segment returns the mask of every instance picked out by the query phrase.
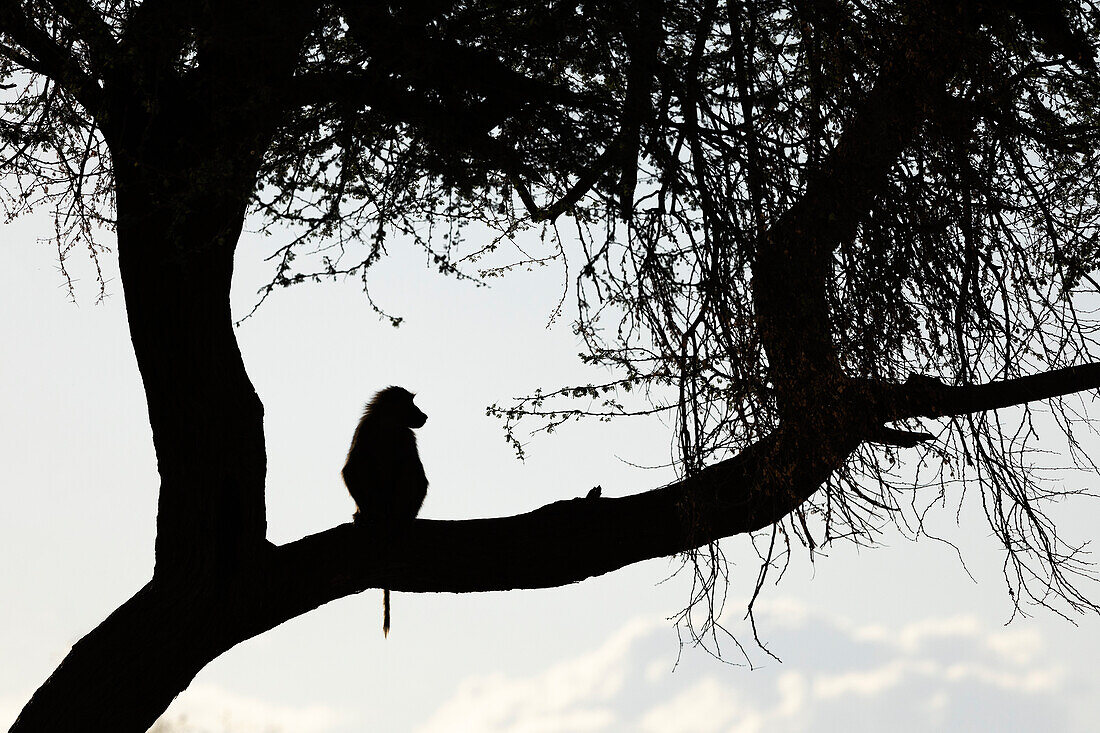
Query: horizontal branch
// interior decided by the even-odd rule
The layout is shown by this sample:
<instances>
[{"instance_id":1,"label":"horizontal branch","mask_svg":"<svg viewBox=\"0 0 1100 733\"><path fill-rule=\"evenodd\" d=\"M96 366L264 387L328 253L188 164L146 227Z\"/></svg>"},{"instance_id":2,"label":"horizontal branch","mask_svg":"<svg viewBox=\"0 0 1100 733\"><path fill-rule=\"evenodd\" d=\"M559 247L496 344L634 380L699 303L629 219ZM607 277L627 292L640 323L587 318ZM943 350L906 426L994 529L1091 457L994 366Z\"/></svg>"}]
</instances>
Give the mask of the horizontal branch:
<instances>
[{"instance_id":1,"label":"horizontal branch","mask_svg":"<svg viewBox=\"0 0 1100 733\"><path fill-rule=\"evenodd\" d=\"M973 385L946 385L936 378L919 375L912 375L904 385L890 385L882 389L880 399L883 418L886 422L920 416L932 418L967 414L1004 408L1085 391L1100 389L1100 363L1088 363L1017 378Z\"/></svg>"},{"instance_id":2,"label":"horizontal branch","mask_svg":"<svg viewBox=\"0 0 1100 733\"><path fill-rule=\"evenodd\" d=\"M867 439L870 442L907 448L914 447L923 442L934 440L935 436L926 432L916 432L896 429L884 426L877 426L871 430Z\"/></svg>"},{"instance_id":3,"label":"horizontal branch","mask_svg":"<svg viewBox=\"0 0 1100 733\"><path fill-rule=\"evenodd\" d=\"M726 537L762 529L782 519L813 494L859 443L853 431L840 430L824 438L794 429L781 429L735 457L708 468L693 477L662 488L622 498L578 498L554 503L525 514L509 517L455 521L417 520L408 530L396 533L383 527L341 525L275 549L271 574L249 637L325 603L375 586L410 592L470 592L555 587L597 576L643 560L674 555Z\"/></svg>"}]
</instances>

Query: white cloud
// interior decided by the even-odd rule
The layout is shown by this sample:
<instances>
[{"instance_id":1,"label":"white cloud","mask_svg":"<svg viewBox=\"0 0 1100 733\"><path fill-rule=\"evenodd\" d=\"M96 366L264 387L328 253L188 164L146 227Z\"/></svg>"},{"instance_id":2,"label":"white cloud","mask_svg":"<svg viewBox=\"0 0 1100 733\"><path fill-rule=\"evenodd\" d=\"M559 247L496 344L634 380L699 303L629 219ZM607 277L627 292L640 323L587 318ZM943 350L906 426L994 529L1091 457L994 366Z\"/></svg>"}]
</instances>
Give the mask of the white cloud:
<instances>
[{"instance_id":1,"label":"white cloud","mask_svg":"<svg viewBox=\"0 0 1100 733\"><path fill-rule=\"evenodd\" d=\"M791 718L803 711L807 700L807 684L803 675L797 672L788 672L781 675L776 682L776 686L780 699L778 704L774 708L776 715L783 718Z\"/></svg>"},{"instance_id":2,"label":"white cloud","mask_svg":"<svg viewBox=\"0 0 1100 733\"><path fill-rule=\"evenodd\" d=\"M745 728L746 718L752 717L751 712L739 701L736 693L713 677L706 677L666 702L656 705L643 715L640 720L641 731L657 733L717 733L728 730L735 725L749 732L752 728Z\"/></svg>"},{"instance_id":3,"label":"white cloud","mask_svg":"<svg viewBox=\"0 0 1100 733\"><path fill-rule=\"evenodd\" d=\"M646 664L644 676L647 681L651 683L658 683L662 681L668 673L671 667L670 663L666 660L662 659L656 659Z\"/></svg>"},{"instance_id":4,"label":"white cloud","mask_svg":"<svg viewBox=\"0 0 1100 733\"><path fill-rule=\"evenodd\" d=\"M598 731L611 729L616 720L613 708L607 704L622 690L628 670L627 656L637 640L660 627L659 620L638 619L629 623L594 651L554 665L541 673L527 678L511 679L499 674L468 679L460 683L456 692L419 730L423 733L439 732L456 733L466 732L553 733L560 731Z\"/></svg>"},{"instance_id":5,"label":"white cloud","mask_svg":"<svg viewBox=\"0 0 1100 733\"><path fill-rule=\"evenodd\" d=\"M904 625L893 637L896 645L905 650L911 652L918 650L929 641L944 639L969 638L975 638L983 635L981 631L979 622L974 616L953 616L941 618L931 618Z\"/></svg>"},{"instance_id":6,"label":"white cloud","mask_svg":"<svg viewBox=\"0 0 1100 733\"><path fill-rule=\"evenodd\" d=\"M881 694L896 687L915 664L910 660L898 659L876 668L842 673L833 675L823 674L816 676L813 681L813 693L816 698L826 700L846 696L868 697Z\"/></svg>"},{"instance_id":7,"label":"white cloud","mask_svg":"<svg viewBox=\"0 0 1100 733\"><path fill-rule=\"evenodd\" d=\"M221 733L226 730L235 733L323 733L334 730L348 721L348 715L327 706L293 706L241 695L214 685L198 684L187 689L169 707L150 733Z\"/></svg>"},{"instance_id":8,"label":"white cloud","mask_svg":"<svg viewBox=\"0 0 1100 733\"><path fill-rule=\"evenodd\" d=\"M833 626L855 641L866 643L887 645L906 652L915 652L930 642L968 638L985 637L986 633L982 631L982 625L976 617L959 615L944 617L933 617L895 626L889 626L882 623L857 624L848 619L836 618L824 613L815 613L815 621Z\"/></svg>"},{"instance_id":9,"label":"white cloud","mask_svg":"<svg viewBox=\"0 0 1100 733\"><path fill-rule=\"evenodd\" d=\"M629 730L694 733L751 733L826 730L877 731L969 730L976 721L1006 721L1025 730L1036 714L1065 723L1077 694L1067 686L1073 675L1068 662L1053 657L1041 635L1033 629L992 627L973 616L932 617L902 624L862 624L816 611L796 601L781 599L759 604L758 617L771 631L770 644L786 651L787 664L750 671L742 667L714 666L702 657L690 657L673 672L667 650L654 654L651 647L663 632L673 633L658 621L638 621L626 627L593 652L552 665L542 672L516 679L499 674L462 681L451 699L431 716L420 732L463 731L474 733L536 733Z\"/></svg>"},{"instance_id":10,"label":"white cloud","mask_svg":"<svg viewBox=\"0 0 1100 733\"><path fill-rule=\"evenodd\" d=\"M956 616L924 619L892 629L880 624L858 625L843 619L830 619L822 613L819 617L829 625L841 631L854 641L875 644L891 650L893 658L887 663L870 668L816 676L813 685L814 695L821 699L830 699L851 695L865 697L880 695L906 684L917 676L927 683L951 686L969 682L1005 691L1035 693L1055 691L1064 678L1064 670L1058 663L1038 664L1046 645L1034 629L989 629L974 616ZM954 662L944 663L942 650L936 653L928 647L940 641L949 641L956 654ZM943 708L947 699L945 694L933 708Z\"/></svg>"},{"instance_id":11,"label":"white cloud","mask_svg":"<svg viewBox=\"0 0 1100 733\"><path fill-rule=\"evenodd\" d=\"M1008 662L1019 665L1028 664L1043 651L1043 641L1041 635L1033 629L1022 629L1004 629L988 634L986 638L986 645Z\"/></svg>"},{"instance_id":12,"label":"white cloud","mask_svg":"<svg viewBox=\"0 0 1100 733\"><path fill-rule=\"evenodd\" d=\"M759 733L776 730L794 730L803 728L808 698L806 681L801 673L785 671L774 680L775 702L771 704L761 699L756 700L737 689L734 680L728 680L724 683L713 677L706 677L664 703L652 707L640 717L639 730L655 733Z\"/></svg>"},{"instance_id":13,"label":"white cloud","mask_svg":"<svg viewBox=\"0 0 1100 733\"><path fill-rule=\"evenodd\" d=\"M993 667L975 663L962 663L949 666L944 671L944 677L951 682L966 681L975 681L987 686L1000 688L1006 691L1026 693L1041 693L1055 691L1064 678L1064 671L1061 667L1053 666L1027 670L1016 670Z\"/></svg>"},{"instance_id":14,"label":"white cloud","mask_svg":"<svg viewBox=\"0 0 1100 733\"><path fill-rule=\"evenodd\" d=\"M810 619L812 612L805 604L798 600L788 597L776 597L761 600L755 604L755 614L761 618L766 616L771 627L777 629L799 629L804 628ZM728 604L724 617L736 622L731 616L742 614L741 607L736 604Z\"/></svg>"}]
</instances>

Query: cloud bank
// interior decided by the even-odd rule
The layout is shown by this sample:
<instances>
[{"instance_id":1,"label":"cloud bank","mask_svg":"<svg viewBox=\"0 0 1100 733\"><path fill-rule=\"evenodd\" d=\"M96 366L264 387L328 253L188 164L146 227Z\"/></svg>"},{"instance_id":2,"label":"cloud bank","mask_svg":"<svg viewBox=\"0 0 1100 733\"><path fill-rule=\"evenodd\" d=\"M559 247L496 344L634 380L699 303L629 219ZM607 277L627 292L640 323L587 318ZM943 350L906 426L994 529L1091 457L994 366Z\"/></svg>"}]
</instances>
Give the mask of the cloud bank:
<instances>
[{"instance_id":1,"label":"cloud bank","mask_svg":"<svg viewBox=\"0 0 1100 733\"><path fill-rule=\"evenodd\" d=\"M1038 631L1022 626L994 627L972 616L935 617L904 624L862 624L815 611L795 601L779 599L761 604L757 618L769 628L769 641L789 657L786 664L771 663L755 671L716 662L697 652L687 652L674 672L675 645L665 620L636 619L586 655L559 661L536 673L521 677L498 674L470 677L457 684L451 697L425 718L417 733L549 733L553 731L641 731L645 733L770 733L777 731L969 731L981 729L1007 731L1059 730L1085 732L1100 713L1100 707L1082 689L1096 690L1100 675L1054 656Z\"/></svg>"}]
</instances>

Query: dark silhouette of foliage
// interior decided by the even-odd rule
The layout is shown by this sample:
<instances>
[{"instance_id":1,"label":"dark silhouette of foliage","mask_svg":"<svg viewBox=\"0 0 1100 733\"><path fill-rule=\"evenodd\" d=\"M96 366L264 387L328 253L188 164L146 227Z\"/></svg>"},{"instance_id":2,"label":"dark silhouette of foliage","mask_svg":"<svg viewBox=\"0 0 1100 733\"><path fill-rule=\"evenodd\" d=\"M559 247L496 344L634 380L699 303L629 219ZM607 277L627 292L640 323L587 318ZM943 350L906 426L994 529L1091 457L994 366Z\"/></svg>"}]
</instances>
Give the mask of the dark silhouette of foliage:
<instances>
[{"instance_id":1,"label":"dark silhouette of foliage","mask_svg":"<svg viewBox=\"0 0 1100 733\"><path fill-rule=\"evenodd\" d=\"M1038 432L1029 403L1047 399L1073 459L1093 469L1073 430L1091 426L1076 394L1100 387L1096 345L1098 82L1091 46L1100 18L1092 3L971 0L612 0L608 2L284 2L280 0L0 0L1 133L8 214L52 205L62 263L79 246L102 257L99 227L114 227L132 338L146 392L161 478L154 579L78 644L25 708L13 730L146 729L204 665L235 644L329 601L368 588L463 592L562 585L653 557L680 554L696 576L697 591L683 617L696 639L714 638L726 571L718 539L750 532L762 552L758 590L795 540L813 550L836 540L870 542L890 521L919 536L925 511L974 488L1007 555L1006 576L1017 604L1030 600L1063 611L1096 611L1081 582L1091 577L1078 548L1057 533L1043 506L1071 491L1039 482L1031 468ZM575 417L665 413L675 419L677 483L632 497L562 501L524 515L476 522L415 521L405 537L383 544L346 524L277 548L265 540L263 411L237 350L228 301L234 248L247 214L271 227L292 227L295 239L275 253L272 289L308 280L368 274L394 232L423 245L441 271L474 279L506 272L489 257L523 231L541 233L542 249L524 260L562 263L576 293L575 325L589 362L609 368L608 383L539 391L516 404L496 407L518 449L516 421L537 418L547 430ZM488 243L469 247L466 227Z\"/></svg>"}]
</instances>

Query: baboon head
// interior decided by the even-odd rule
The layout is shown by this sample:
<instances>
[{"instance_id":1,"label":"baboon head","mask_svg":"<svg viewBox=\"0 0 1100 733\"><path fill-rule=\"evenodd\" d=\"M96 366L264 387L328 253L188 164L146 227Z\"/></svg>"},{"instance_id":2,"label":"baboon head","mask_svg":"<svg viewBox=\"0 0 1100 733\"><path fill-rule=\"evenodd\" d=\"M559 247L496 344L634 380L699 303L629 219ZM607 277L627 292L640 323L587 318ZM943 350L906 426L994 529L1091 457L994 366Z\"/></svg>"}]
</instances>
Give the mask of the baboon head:
<instances>
[{"instance_id":1,"label":"baboon head","mask_svg":"<svg viewBox=\"0 0 1100 733\"><path fill-rule=\"evenodd\" d=\"M370 414L379 420L393 425L410 428L418 428L424 425L427 419L427 415L417 408L413 402L414 394L398 386L391 386L377 393L369 407Z\"/></svg>"}]
</instances>

